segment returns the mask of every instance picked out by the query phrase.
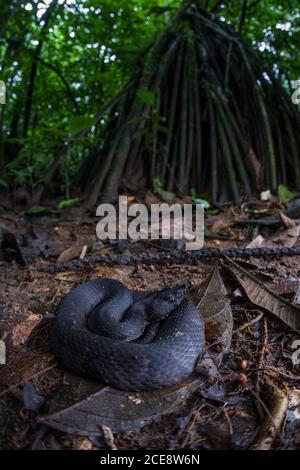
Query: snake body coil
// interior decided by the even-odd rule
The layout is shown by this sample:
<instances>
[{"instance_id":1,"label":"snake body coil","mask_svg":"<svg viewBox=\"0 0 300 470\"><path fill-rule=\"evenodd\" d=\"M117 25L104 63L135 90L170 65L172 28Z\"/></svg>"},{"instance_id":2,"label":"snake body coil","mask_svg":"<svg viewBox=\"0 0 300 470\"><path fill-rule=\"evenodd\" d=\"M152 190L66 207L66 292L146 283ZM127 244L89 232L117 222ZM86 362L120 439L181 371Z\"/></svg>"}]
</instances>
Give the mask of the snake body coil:
<instances>
[{"instance_id":1,"label":"snake body coil","mask_svg":"<svg viewBox=\"0 0 300 470\"><path fill-rule=\"evenodd\" d=\"M204 325L202 317L191 301L185 298L186 287L180 286L156 292L144 293L127 289L121 282L110 279L101 279L87 282L73 289L60 303L50 333L53 350L56 356L63 366L81 375L85 375L124 390L148 390L166 387L180 382L191 374L204 347Z\"/></svg>"}]
</instances>

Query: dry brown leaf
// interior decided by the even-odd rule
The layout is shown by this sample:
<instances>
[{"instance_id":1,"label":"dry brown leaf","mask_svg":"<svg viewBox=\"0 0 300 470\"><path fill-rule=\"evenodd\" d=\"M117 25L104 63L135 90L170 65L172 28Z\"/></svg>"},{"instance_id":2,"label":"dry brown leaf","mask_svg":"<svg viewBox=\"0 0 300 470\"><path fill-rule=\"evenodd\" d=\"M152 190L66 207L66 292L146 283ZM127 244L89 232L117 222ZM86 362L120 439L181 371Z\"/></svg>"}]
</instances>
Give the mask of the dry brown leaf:
<instances>
[{"instance_id":1,"label":"dry brown leaf","mask_svg":"<svg viewBox=\"0 0 300 470\"><path fill-rule=\"evenodd\" d=\"M216 343L217 349L209 347L209 353L217 363L220 363L224 355L230 348L232 336L233 322L232 313L229 300L227 298L227 291L224 284L217 264L216 264L211 275L203 285L201 291L201 299L197 306L199 312L203 315L205 323L205 332L206 342L212 343Z\"/></svg>"},{"instance_id":2,"label":"dry brown leaf","mask_svg":"<svg viewBox=\"0 0 300 470\"><path fill-rule=\"evenodd\" d=\"M299 238L300 234L300 225L294 225L273 238L264 245L271 248L276 247L279 245L288 247L292 247L295 245Z\"/></svg>"},{"instance_id":3,"label":"dry brown leaf","mask_svg":"<svg viewBox=\"0 0 300 470\"><path fill-rule=\"evenodd\" d=\"M83 245L82 245L77 244L73 246L68 248L61 253L57 260L57 263L66 263L72 260L73 259L78 258L81 254L83 249Z\"/></svg>"},{"instance_id":4,"label":"dry brown leaf","mask_svg":"<svg viewBox=\"0 0 300 470\"><path fill-rule=\"evenodd\" d=\"M296 222L292 219L287 216L282 212L279 213L279 214L283 225L287 228L290 228L295 226L296 224Z\"/></svg>"},{"instance_id":5,"label":"dry brown leaf","mask_svg":"<svg viewBox=\"0 0 300 470\"><path fill-rule=\"evenodd\" d=\"M265 240L261 235L259 235L253 239L246 247L247 248L258 248L262 246Z\"/></svg>"},{"instance_id":6,"label":"dry brown leaf","mask_svg":"<svg viewBox=\"0 0 300 470\"><path fill-rule=\"evenodd\" d=\"M42 315L32 313L32 312L28 311L28 316L25 321L14 327L11 333L13 346L15 347L26 343L26 342L34 328L39 324L42 319Z\"/></svg>"},{"instance_id":7,"label":"dry brown leaf","mask_svg":"<svg viewBox=\"0 0 300 470\"><path fill-rule=\"evenodd\" d=\"M232 260L226 257L224 264L226 268L237 281L244 292L252 304L259 308L260 308L275 316L296 331L300 333L300 308L294 305L275 293L268 287Z\"/></svg>"},{"instance_id":8,"label":"dry brown leaf","mask_svg":"<svg viewBox=\"0 0 300 470\"><path fill-rule=\"evenodd\" d=\"M58 393L52 402L48 416L39 417L39 422L61 431L86 436L98 436L101 432L101 426L108 426L113 433L141 427L150 422L159 415L168 413L175 409L197 389L203 385L202 377L194 375L181 384L161 390L142 392L129 392L123 391L67 373Z\"/></svg>"},{"instance_id":9,"label":"dry brown leaf","mask_svg":"<svg viewBox=\"0 0 300 470\"><path fill-rule=\"evenodd\" d=\"M104 425L101 426L101 427L103 435L105 442L110 449L114 450L118 450L116 445L115 442L113 434L110 428Z\"/></svg>"}]
</instances>

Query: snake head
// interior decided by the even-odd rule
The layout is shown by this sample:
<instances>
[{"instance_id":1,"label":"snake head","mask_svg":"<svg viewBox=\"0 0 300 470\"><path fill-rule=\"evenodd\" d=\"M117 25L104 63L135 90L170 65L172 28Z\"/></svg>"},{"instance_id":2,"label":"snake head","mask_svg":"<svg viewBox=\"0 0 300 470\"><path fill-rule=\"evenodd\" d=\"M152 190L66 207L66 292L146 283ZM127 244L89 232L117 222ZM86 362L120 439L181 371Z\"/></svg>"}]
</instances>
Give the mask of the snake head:
<instances>
[{"instance_id":1,"label":"snake head","mask_svg":"<svg viewBox=\"0 0 300 470\"><path fill-rule=\"evenodd\" d=\"M163 319L170 315L172 311L176 309L180 305L189 289L189 285L180 285L172 288L167 288L160 291L151 296L150 313L151 311L150 321L158 321Z\"/></svg>"},{"instance_id":2,"label":"snake head","mask_svg":"<svg viewBox=\"0 0 300 470\"><path fill-rule=\"evenodd\" d=\"M179 305L189 290L190 289L188 284L182 284L184 285L179 285L172 288L167 288L161 291L160 291L163 301L168 302L176 306Z\"/></svg>"}]
</instances>

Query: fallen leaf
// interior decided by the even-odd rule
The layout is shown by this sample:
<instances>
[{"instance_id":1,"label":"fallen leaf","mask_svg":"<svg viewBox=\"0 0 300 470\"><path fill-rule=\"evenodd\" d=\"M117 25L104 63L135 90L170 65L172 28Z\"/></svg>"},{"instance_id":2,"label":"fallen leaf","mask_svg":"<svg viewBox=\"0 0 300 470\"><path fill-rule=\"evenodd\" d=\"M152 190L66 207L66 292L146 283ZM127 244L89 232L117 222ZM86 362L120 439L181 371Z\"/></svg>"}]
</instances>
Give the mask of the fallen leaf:
<instances>
[{"instance_id":1,"label":"fallen leaf","mask_svg":"<svg viewBox=\"0 0 300 470\"><path fill-rule=\"evenodd\" d=\"M233 322L232 313L229 300L227 298L227 291L219 271L217 263L210 277L205 282L202 287L201 298L197 306L199 312L203 315L205 323L205 333L206 341L213 344L216 343L216 345L209 348L209 353L217 363L220 363L224 355L230 348L232 336Z\"/></svg>"},{"instance_id":2,"label":"fallen leaf","mask_svg":"<svg viewBox=\"0 0 300 470\"><path fill-rule=\"evenodd\" d=\"M290 218L282 212L279 213L279 214L283 225L287 228L295 227L296 223L293 219Z\"/></svg>"},{"instance_id":3,"label":"fallen leaf","mask_svg":"<svg viewBox=\"0 0 300 470\"><path fill-rule=\"evenodd\" d=\"M104 425L101 426L101 427L103 435L105 442L110 449L114 450L118 450L114 440L114 437L112 432L110 428Z\"/></svg>"},{"instance_id":4,"label":"fallen leaf","mask_svg":"<svg viewBox=\"0 0 300 470\"><path fill-rule=\"evenodd\" d=\"M232 260L226 257L225 262L222 264L237 281L245 294L252 304L262 309L275 316L296 331L300 333L300 309L298 306L294 305L275 293L268 287Z\"/></svg>"},{"instance_id":5,"label":"fallen leaf","mask_svg":"<svg viewBox=\"0 0 300 470\"><path fill-rule=\"evenodd\" d=\"M202 377L194 375L181 384L161 390L134 393L123 391L79 377L70 373L66 373L64 382L52 403L48 414L37 419L41 423L64 432L86 436L96 436L101 434L101 426L108 426L113 433L143 427L159 415L168 413L175 409L204 383Z\"/></svg>"},{"instance_id":6,"label":"fallen leaf","mask_svg":"<svg viewBox=\"0 0 300 470\"><path fill-rule=\"evenodd\" d=\"M293 226L284 231L277 236L273 238L264 245L270 248L277 247L279 244L286 247L292 247L295 245L299 238L300 234L300 225L293 225Z\"/></svg>"},{"instance_id":7,"label":"fallen leaf","mask_svg":"<svg viewBox=\"0 0 300 470\"><path fill-rule=\"evenodd\" d=\"M293 304L296 305L300 306L300 286L299 286L296 291L295 294L293 301Z\"/></svg>"},{"instance_id":8,"label":"fallen leaf","mask_svg":"<svg viewBox=\"0 0 300 470\"><path fill-rule=\"evenodd\" d=\"M78 258L81 254L84 246L77 244L73 246L68 248L61 253L57 260L57 263L66 263L72 260L73 259Z\"/></svg>"},{"instance_id":9,"label":"fallen leaf","mask_svg":"<svg viewBox=\"0 0 300 470\"><path fill-rule=\"evenodd\" d=\"M246 247L247 248L258 248L262 246L265 240L264 239L261 235L259 235L253 239Z\"/></svg>"},{"instance_id":10,"label":"fallen leaf","mask_svg":"<svg viewBox=\"0 0 300 470\"><path fill-rule=\"evenodd\" d=\"M36 314L31 313L33 312L28 312L28 316L25 321L14 327L11 333L12 341L14 347L24 344L25 344L30 335L35 327L39 324L42 319L42 315Z\"/></svg>"}]
</instances>

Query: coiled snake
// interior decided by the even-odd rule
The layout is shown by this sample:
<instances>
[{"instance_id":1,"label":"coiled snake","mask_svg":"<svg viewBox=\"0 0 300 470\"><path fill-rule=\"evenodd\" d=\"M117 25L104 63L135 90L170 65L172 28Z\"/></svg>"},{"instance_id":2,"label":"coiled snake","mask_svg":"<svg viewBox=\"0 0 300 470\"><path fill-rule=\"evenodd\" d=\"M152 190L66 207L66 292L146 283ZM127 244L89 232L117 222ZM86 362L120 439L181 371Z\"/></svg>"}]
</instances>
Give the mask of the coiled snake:
<instances>
[{"instance_id":1,"label":"coiled snake","mask_svg":"<svg viewBox=\"0 0 300 470\"><path fill-rule=\"evenodd\" d=\"M185 297L187 290L187 286L179 286L155 292L142 292L130 290L119 281L103 278L86 282L72 290L60 303L50 331L50 337L54 353L63 366L80 375L88 376L124 390L146 390L163 388L180 382L192 373L205 344L203 319L193 303Z\"/></svg>"}]
</instances>

